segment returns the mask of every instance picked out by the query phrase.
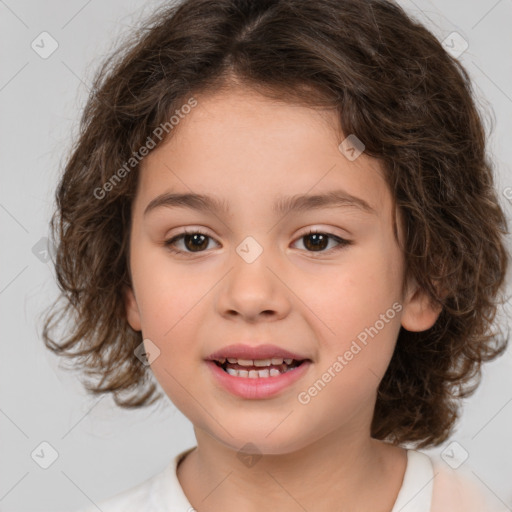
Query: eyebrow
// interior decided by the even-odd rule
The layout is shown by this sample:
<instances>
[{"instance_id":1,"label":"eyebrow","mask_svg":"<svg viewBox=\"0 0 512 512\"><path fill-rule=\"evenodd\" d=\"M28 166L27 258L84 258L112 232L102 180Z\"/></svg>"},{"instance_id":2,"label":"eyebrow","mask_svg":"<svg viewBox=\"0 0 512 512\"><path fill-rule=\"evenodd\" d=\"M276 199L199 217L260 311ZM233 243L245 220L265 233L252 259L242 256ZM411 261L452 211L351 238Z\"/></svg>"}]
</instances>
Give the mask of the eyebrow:
<instances>
[{"instance_id":1,"label":"eyebrow","mask_svg":"<svg viewBox=\"0 0 512 512\"><path fill-rule=\"evenodd\" d=\"M285 215L291 212L302 212L314 209L345 207L355 207L369 214L377 214L376 210L372 207L363 199L352 195L343 190L334 190L326 193L311 195L298 195L278 198L273 207L273 212L278 215ZM170 208L175 207L187 208L205 212L210 211L227 214L229 213L229 206L227 202L216 197L202 194L190 193L176 193L168 192L160 195L151 200L145 209L144 216L159 207L166 207Z\"/></svg>"}]
</instances>

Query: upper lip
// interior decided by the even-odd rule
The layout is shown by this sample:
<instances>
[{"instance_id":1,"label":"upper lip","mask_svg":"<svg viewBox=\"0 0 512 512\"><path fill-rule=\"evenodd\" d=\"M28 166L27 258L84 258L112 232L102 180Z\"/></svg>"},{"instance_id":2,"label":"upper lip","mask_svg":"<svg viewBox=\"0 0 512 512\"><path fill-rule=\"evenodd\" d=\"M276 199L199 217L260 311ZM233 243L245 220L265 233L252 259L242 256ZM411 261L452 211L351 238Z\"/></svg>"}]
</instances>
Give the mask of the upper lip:
<instances>
[{"instance_id":1,"label":"upper lip","mask_svg":"<svg viewBox=\"0 0 512 512\"><path fill-rule=\"evenodd\" d=\"M243 344L234 344L222 348L210 354L206 359L209 360L217 360L225 358L231 358L251 360L257 360L277 358L292 359L299 361L308 359L306 356L288 351L278 346L270 344L263 344L254 346Z\"/></svg>"}]
</instances>

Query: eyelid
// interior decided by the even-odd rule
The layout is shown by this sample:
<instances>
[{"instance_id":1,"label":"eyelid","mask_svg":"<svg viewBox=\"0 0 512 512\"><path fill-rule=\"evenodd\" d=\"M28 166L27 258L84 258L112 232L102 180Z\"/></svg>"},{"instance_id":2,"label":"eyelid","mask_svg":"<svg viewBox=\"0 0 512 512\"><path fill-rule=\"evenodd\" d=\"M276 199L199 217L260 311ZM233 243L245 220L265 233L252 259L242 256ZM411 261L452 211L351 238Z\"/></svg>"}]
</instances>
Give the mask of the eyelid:
<instances>
[{"instance_id":1,"label":"eyelid","mask_svg":"<svg viewBox=\"0 0 512 512\"><path fill-rule=\"evenodd\" d=\"M310 256L314 258L319 258L323 256L329 256L337 252L342 250L348 246L353 245L353 240L348 239L344 237L334 234L330 229L314 228L309 227L306 232L302 232L294 238L294 243L302 239L307 236L314 234L319 234L326 235L330 239L336 241L337 245L329 250L315 251L301 251L306 253Z\"/></svg>"},{"instance_id":2,"label":"eyelid","mask_svg":"<svg viewBox=\"0 0 512 512\"><path fill-rule=\"evenodd\" d=\"M334 234L331 230L334 228L308 227L293 238L293 245L308 235L319 234L326 235L330 239L335 241L337 245L329 250L313 251L306 251L302 250L301 252L305 252L314 257L319 257L329 255L354 243L353 241L344 237ZM173 244L182 239L187 235L197 234L202 235L218 243L215 237L211 236L206 229L192 226L187 226L185 229L165 239L164 246L172 253L178 255L186 255L185 257L191 256L195 254L205 254L210 251L207 250L197 252L174 249Z\"/></svg>"},{"instance_id":3,"label":"eyelid","mask_svg":"<svg viewBox=\"0 0 512 512\"><path fill-rule=\"evenodd\" d=\"M295 236L294 240L300 237L308 234L315 233L327 234L332 237L336 237L344 239L346 235L347 236L351 236L345 229L344 231L346 234L336 234L331 230L340 229L333 226L319 227L313 227L309 226L309 227L304 228ZM181 231L176 232L175 234L165 235L166 241L177 236L184 234L202 234L207 236L215 240L215 235L212 235L210 230L201 226L196 226L192 225L183 227Z\"/></svg>"},{"instance_id":4,"label":"eyelid","mask_svg":"<svg viewBox=\"0 0 512 512\"><path fill-rule=\"evenodd\" d=\"M348 235L339 234L334 233L334 230L340 229L333 226L327 226L321 227L316 226L312 227L310 226L299 232L299 234L295 236L297 238L313 233L317 233L330 235L331 237L335 237L344 239L345 236L349 236L347 231L343 231Z\"/></svg>"}]
</instances>

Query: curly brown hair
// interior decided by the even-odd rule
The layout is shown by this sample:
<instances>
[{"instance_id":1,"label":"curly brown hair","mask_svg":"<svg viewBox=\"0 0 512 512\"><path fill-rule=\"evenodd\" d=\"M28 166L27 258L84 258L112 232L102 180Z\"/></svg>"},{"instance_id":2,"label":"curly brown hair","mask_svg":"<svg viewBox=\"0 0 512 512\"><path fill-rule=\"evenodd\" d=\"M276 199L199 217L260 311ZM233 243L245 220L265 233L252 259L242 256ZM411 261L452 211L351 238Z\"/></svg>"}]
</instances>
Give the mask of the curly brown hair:
<instances>
[{"instance_id":1,"label":"curly brown hair","mask_svg":"<svg viewBox=\"0 0 512 512\"><path fill-rule=\"evenodd\" d=\"M81 119L80 132L67 161L56 195L57 207L50 224L52 240L56 248L55 269L61 294L45 317L43 340L52 352L70 358L92 381L83 383L93 394L112 393L116 404L123 407L145 407L161 397L150 370L133 355L143 336L128 325L125 307L125 289L131 286L128 249L131 205L135 195L139 164L127 171L125 164L193 93L212 92L234 82L288 102L336 109L344 134L354 134L366 144L365 153L381 162L395 205L403 217L405 280L413 279L442 310L434 326L423 333L400 330L394 354L379 387L371 433L373 437L397 444L411 442L420 447L441 444L450 434L459 415L459 398L470 396L481 381L481 365L503 353L509 341L492 330L509 261L502 236L508 234L507 222L494 191L493 165L486 154L486 137L468 74L458 60L449 55L435 36L393 2L382 0L215 0L185 0L176 5L163 5L99 69ZM60 344L49 336L64 318L72 321ZM164 141L174 134L169 129Z\"/></svg>"}]
</instances>

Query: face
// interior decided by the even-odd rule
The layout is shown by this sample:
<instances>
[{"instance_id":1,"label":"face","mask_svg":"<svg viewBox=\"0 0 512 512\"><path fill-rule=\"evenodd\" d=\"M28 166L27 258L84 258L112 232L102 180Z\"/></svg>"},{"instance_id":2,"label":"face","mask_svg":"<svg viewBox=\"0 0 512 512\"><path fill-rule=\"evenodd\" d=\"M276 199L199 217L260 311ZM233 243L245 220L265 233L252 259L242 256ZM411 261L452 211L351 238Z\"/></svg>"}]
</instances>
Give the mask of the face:
<instances>
[{"instance_id":1,"label":"face","mask_svg":"<svg viewBox=\"0 0 512 512\"><path fill-rule=\"evenodd\" d=\"M299 450L327 435L369 435L377 388L391 358L400 326L417 331L432 327L439 313L431 310L424 296L412 286L401 296L404 260L393 234L392 199L378 162L363 154L351 161L338 147L344 138L336 128L336 113L276 102L242 88L197 98L198 104L180 121L171 139L151 152L141 164L137 194L132 206L130 260L133 288L127 291L127 319L134 330L141 330L149 353L160 353L151 363L152 371L171 400L195 426L234 451L250 441L263 453L276 454ZM270 344L307 359L289 375L254 379L230 375L207 359L213 353L237 343L252 348ZM168 194L205 194L226 208L201 208L161 199ZM345 195L335 203L302 201L303 208L288 211L277 206L289 205L285 198L329 194ZM283 382L279 386L267 383L274 378Z\"/></svg>"}]
</instances>

